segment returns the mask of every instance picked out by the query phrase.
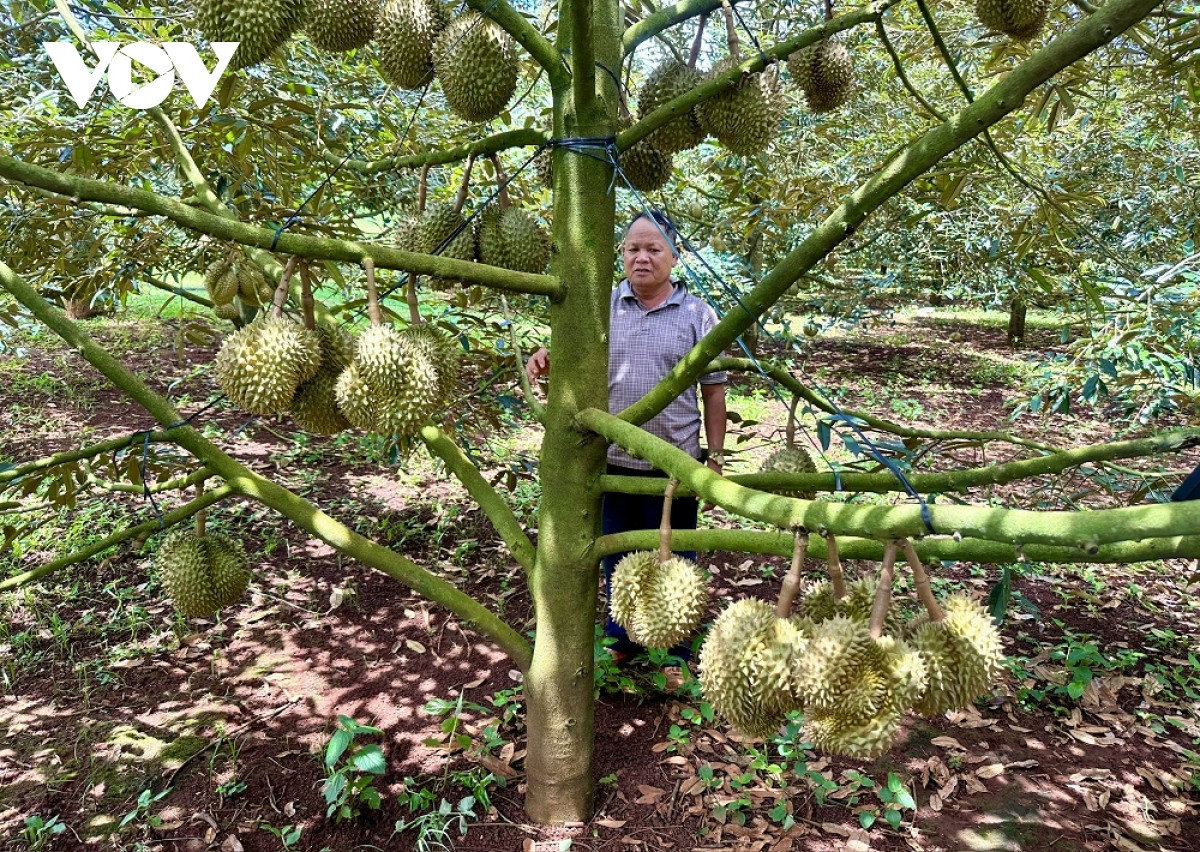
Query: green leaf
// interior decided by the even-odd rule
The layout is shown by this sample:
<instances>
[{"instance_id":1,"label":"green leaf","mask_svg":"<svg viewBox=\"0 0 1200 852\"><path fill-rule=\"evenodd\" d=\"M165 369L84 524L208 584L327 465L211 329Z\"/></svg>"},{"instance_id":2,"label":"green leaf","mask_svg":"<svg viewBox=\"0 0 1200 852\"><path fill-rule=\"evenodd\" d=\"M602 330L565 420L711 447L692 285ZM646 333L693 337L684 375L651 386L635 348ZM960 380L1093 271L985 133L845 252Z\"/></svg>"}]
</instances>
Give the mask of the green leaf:
<instances>
[{"instance_id":1,"label":"green leaf","mask_svg":"<svg viewBox=\"0 0 1200 852\"><path fill-rule=\"evenodd\" d=\"M893 829L897 829L900 825L902 820L902 815L900 811L894 810L887 810L884 815L885 819Z\"/></svg>"},{"instance_id":2,"label":"green leaf","mask_svg":"<svg viewBox=\"0 0 1200 852\"><path fill-rule=\"evenodd\" d=\"M873 811L867 810L859 813L859 821L861 826L865 829L870 828L875 822L877 818L877 814Z\"/></svg>"},{"instance_id":3,"label":"green leaf","mask_svg":"<svg viewBox=\"0 0 1200 852\"><path fill-rule=\"evenodd\" d=\"M363 746L354 755L351 762L354 767L360 771L378 775L383 774L386 770L386 760L379 746L371 744Z\"/></svg>"},{"instance_id":4,"label":"green leaf","mask_svg":"<svg viewBox=\"0 0 1200 852\"><path fill-rule=\"evenodd\" d=\"M897 793L896 801L902 808L914 810L916 809L916 804L911 794L906 788Z\"/></svg>"},{"instance_id":5,"label":"green leaf","mask_svg":"<svg viewBox=\"0 0 1200 852\"><path fill-rule=\"evenodd\" d=\"M1005 565L1002 569L1000 580L995 584L989 594L987 608L996 626L1002 625L1010 603L1011 595L1011 571L1010 566Z\"/></svg>"},{"instance_id":6,"label":"green leaf","mask_svg":"<svg viewBox=\"0 0 1200 852\"><path fill-rule=\"evenodd\" d=\"M352 737L351 733L345 729L339 728L333 735L328 743L325 755L325 764L327 768L333 767L344 753L350 744Z\"/></svg>"}]
</instances>

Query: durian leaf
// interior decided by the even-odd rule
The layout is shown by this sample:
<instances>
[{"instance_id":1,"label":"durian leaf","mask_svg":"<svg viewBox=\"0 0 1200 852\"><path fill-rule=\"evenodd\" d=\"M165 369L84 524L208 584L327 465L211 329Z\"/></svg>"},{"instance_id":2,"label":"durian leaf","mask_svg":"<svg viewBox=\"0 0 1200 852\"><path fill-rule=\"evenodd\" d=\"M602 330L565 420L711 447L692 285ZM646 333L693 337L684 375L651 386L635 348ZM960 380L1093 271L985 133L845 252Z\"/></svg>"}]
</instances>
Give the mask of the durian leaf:
<instances>
[{"instance_id":1,"label":"durian leaf","mask_svg":"<svg viewBox=\"0 0 1200 852\"><path fill-rule=\"evenodd\" d=\"M989 594L988 601L988 611L992 618L995 625L999 626L1003 624L1004 618L1009 606L1011 597L1011 569L1007 565L1002 568L1001 578L993 587Z\"/></svg>"}]
</instances>

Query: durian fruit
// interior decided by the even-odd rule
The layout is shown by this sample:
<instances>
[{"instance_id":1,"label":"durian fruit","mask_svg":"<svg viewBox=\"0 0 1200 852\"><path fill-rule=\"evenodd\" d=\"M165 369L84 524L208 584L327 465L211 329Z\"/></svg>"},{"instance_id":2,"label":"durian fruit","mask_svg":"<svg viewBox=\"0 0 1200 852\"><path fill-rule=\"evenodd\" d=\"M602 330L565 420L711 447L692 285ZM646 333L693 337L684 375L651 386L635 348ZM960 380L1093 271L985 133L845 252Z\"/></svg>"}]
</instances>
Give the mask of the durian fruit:
<instances>
[{"instance_id":1,"label":"durian fruit","mask_svg":"<svg viewBox=\"0 0 1200 852\"><path fill-rule=\"evenodd\" d=\"M243 409L258 414L272 414L288 409L298 385L312 378L320 365L320 342L315 333L284 317L263 316L227 337L213 364L214 373L219 385L233 403Z\"/></svg>"},{"instance_id":2,"label":"durian fruit","mask_svg":"<svg viewBox=\"0 0 1200 852\"><path fill-rule=\"evenodd\" d=\"M262 272L257 265L240 253L234 260L234 264L238 285L238 297L246 304L253 306L269 305L275 288Z\"/></svg>"},{"instance_id":3,"label":"durian fruit","mask_svg":"<svg viewBox=\"0 0 1200 852\"><path fill-rule=\"evenodd\" d=\"M235 70L257 65L284 44L293 33L303 25L306 8L305 0L278 0L272 3L261 0L195 0L196 24L209 42L240 42L228 68Z\"/></svg>"},{"instance_id":4,"label":"durian fruit","mask_svg":"<svg viewBox=\"0 0 1200 852\"><path fill-rule=\"evenodd\" d=\"M544 187L548 189L553 189L553 148L544 148L535 158L533 164L539 183Z\"/></svg>"},{"instance_id":5,"label":"durian fruit","mask_svg":"<svg viewBox=\"0 0 1200 852\"><path fill-rule=\"evenodd\" d=\"M756 599L742 599L727 607L715 621L700 651L700 683L706 697L717 711L733 725L749 735L765 738L778 729L788 712L800 706L795 692L793 671L795 658L802 653L808 640L802 620L779 618L769 603Z\"/></svg>"},{"instance_id":6,"label":"durian fruit","mask_svg":"<svg viewBox=\"0 0 1200 852\"><path fill-rule=\"evenodd\" d=\"M343 52L362 47L368 43L374 35L380 11L378 0L307 0L307 17L304 30L313 46L321 50L333 52Z\"/></svg>"},{"instance_id":7,"label":"durian fruit","mask_svg":"<svg viewBox=\"0 0 1200 852\"><path fill-rule=\"evenodd\" d=\"M801 612L815 623L820 623L838 616L866 621L870 618L876 597L877 581L872 578L862 578L846 584L845 595L840 599L835 599L832 584L828 581L820 581L811 585L801 597ZM898 606L893 601L889 606L883 629L885 633L897 634L902 628Z\"/></svg>"},{"instance_id":8,"label":"durian fruit","mask_svg":"<svg viewBox=\"0 0 1200 852\"><path fill-rule=\"evenodd\" d=\"M619 562L612 576L612 597L610 608L613 621L625 628L631 640L638 644L655 648L670 648L689 639L699 625L708 603L707 581L696 563L675 556L660 563L657 553L643 551L629 554Z\"/></svg>"},{"instance_id":9,"label":"durian fruit","mask_svg":"<svg viewBox=\"0 0 1200 852\"><path fill-rule=\"evenodd\" d=\"M228 305L238 294L239 284L237 271L230 257L224 257L210 265L206 271L204 285L207 293L215 306Z\"/></svg>"},{"instance_id":10,"label":"durian fruit","mask_svg":"<svg viewBox=\"0 0 1200 852\"><path fill-rule=\"evenodd\" d=\"M661 64L652 71L644 84L638 97L638 117L642 118L669 101L690 91L703 82L704 73L682 62L672 59ZM696 147L703 141L705 134L693 109L688 111L655 130L650 137L653 146L666 155Z\"/></svg>"},{"instance_id":11,"label":"durian fruit","mask_svg":"<svg viewBox=\"0 0 1200 852\"><path fill-rule=\"evenodd\" d=\"M241 315L241 310L234 302L223 304L215 305L213 310L214 314L217 318L232 321L238 319Z\"/></svg>"},{"instance_id":12,"label":"durian fruit","mask_svg":"<svg viewBox=\"0 0 1200 852\"><path fill-rule=\"evenodd\" d=\"M1003 658L999 632L990 616L982 605L966 595L952 595L943 603L944 615L942 621L934 621L925 616L917 617L909 627L909 641L920 652L928 672L929 687L914 705L915 712L925 716L937 716L948 710L967 707L977 698L986 693L999 673Z\"/></svg>"},{"instance_id":13,"label":"durian fruit","mask_svg":"<svg viewBox=\"0 0 1200 852\"><path fill-rule=\"evenodd\" d=\"M1025 41L1030 40L1040 32L1047 19L1050 6L1049 0L976 0L976 14L983 25L1018 40Z\"/></svg>"},{"instance_id":14,"label":"durian fruit","mask_svg":"<svg viewBox=\"0 0 1200 852\"><path fill-rule=\"evenodd\" d=\"M845 755L857 759L874 759L889 749L894 743L902 716L926 687L927 679L922 656L902 640L885 635L876 640L876 653L870 654L878 661L869 678L859 675L871 687L879 687L879 699L873 712L865 716L844 712L839 708L826 711L805 708L806 718L805 735L817 747L829 753Z\"/></svg>"},{"instance_id":15,"label":"durian fruit","mask_svg":"<svg viewBox=\"0 0 1200 852\"><path fill-rule=\"evenodd\" d=\"M315 329L320 341L321 364L313 378L297 387L289 410L293 419L301 429L315 434L332 435L348 429L351 424L338 408L334 389L339 377L353 360L354 343L342 328L321 326Z\"/></svg>"},{"instance_id":16,"label":"durian fruit","mask_svg":"<svg viewBox=\"0 0 1200 852\"><path fill-rule=\"evenodd\" d=\"M467 121L478 122L487 121L497 116L505 109L515 92L519 63L513 40L498 23L474 11L469 11L453 20L439 36L433 50L433 60L436 75L441 84L450 110Z\"/></svg>"},{"instance_id":17,"label":"durian fruit","mask_svg":"<svg viewBox=\"0 0 1200 852\"><path fill-rule=\"evenodd\" d=\"M797 658L794 672L796 692L807 714L834 715L856 724L876 715L885 701L887 685L883 668L883 651L870 633L867 620L836 616L815 625L803 655Z\"/></svg>"},{"instance_id":18,"label":"durian fruit","mask_svg":"<svg viewBox=\"0 0 1200 852\"><path fill-rule=\"evenodd\" d=\"M355 427L381 434L408 435L450 406L456 391L458 360L456 344L426 322L399 330L384 326L374 326L360 337L355 361L338 377L334 390L339 409Z\"/></svg>"},{"instance_id":19,"label":"durian fruit","mask_svg":"<svg viewBox=\"0 0 1200 852\"><path fill-rule=\"evenodd\" d=\"M395 246L400 250L418 253L424 252L424 245L421 238L421 215L417 213L409 213L402 216L396 227Z\"/></svg>"},{"instance_id":20,"label":"durian fruit","mask_svg":"<svg viewBox=\"0 0 1200 852\"><path fill-rule=\"evenodd\" d=\"M804 93L810 111L817 113L830 111L845 103L852 93L854 81L852 56L849 50L839 42L828 38L796 51L788 60L789 72Z\"/></svg>"},{"instance_id":21,"label":"durian fruit","mask_svg":"<svg viewBox=\"0 0 1200 852\"><path fill-rule=\"evenodd\" d=\"M804 448L799 446L790 445L781 448L772 453L765 461L759 472L772 472L793 474L806 473L817 473L817 468L812 458ZM814 499L815 491L796 490L779 492L785 496L808 500Z\"/></svg>"},{"instance_id":22,"label":"durian fruit","mask_svg":"<svg viewBox=\"0 0 1200 852\"><path fill-rule=\"evenodd\" d=\"M236 602L246 590L252 575L248 560L241 542L221 533L207 532L202 538L206 553L213 594L219 609Z\"/></svg>"},{"instance_id":23,"label":"durian fruit","mask_svg":"<svg viewBox=\"0 0 1200 852\"><path fill-rule=\"evenodd\" d=\"M659 150L649 138L644 138L619 154L619 161L623 172L633 189L643 192L653 191L665 185L673 173L673 155ZM632 125L632 119L626 119L621 124L622 131Z\"/></svg>"},{"instance_id":24,"label":"durian fruit","mask_svg":"<svg viewBox=\"0 0 1200 852\"><path fill-rule=\"evenodd\" d=\"M785 105L773 72L746 74L732 86L698 105L696 109L701 128L735 154L750 155L764 151L778 134L783 111ZM716 64L710 73L710 78L714 78L741 64L741 59L729 58Z\"/></svg>"},{"instance_id":25,"label":"durian fruit","mask_svg":"<svg viewBox=\"0 0 1200 852\"><path fill-rule=\"evenodd\" d=\"M480 216L477 237L479 259L483 263L517 271L533 273L544 273L550 259L551 240L549 235L530 213L514 206L500 208L494 206L486 208Z\"/></svg>"},{"instance_id":26,"label":"durian fruit","mask_svg":"<svg viewBox=\"0 0 1200 852\"><path fill-rule=\"evenodd\" d=\"M475 260L475 235L471 224L466 224L466 218L449 203L435 203L428 206L422 217L420 227L420 252L467 261ZM460 282L454 279L435 276L429 280L433 286L447 289L457 286Z\"/></svg>"},{"instance_id":27,"label":"durian fruit","mask_svg":"<svg viewBox=\"0 0 1200 852\"><path fill-rule=\"evenodd\" d=\"M172 533L162 544L156 557L156 564L166 590L180 613L186 617L201 617L213 615L221 608L234 602L244 593L251 575L248 561L240 543L220 533L197 534L189 529L181 529Z\"/></svg>"},{"instance_id":28,"label":"durian fruit","mask_svg":"<svg viewBox=\"0 0 1200 852\"><path fill-rule=\"evenodd\" d=\"M378 18L376 29L375 50L379 63L381 76L389 83L405 89L419 89L432 79L433 69L432 51L435 43L449 22L449 14L440 0L386 0Z\"/></svg>"}]
</instances>

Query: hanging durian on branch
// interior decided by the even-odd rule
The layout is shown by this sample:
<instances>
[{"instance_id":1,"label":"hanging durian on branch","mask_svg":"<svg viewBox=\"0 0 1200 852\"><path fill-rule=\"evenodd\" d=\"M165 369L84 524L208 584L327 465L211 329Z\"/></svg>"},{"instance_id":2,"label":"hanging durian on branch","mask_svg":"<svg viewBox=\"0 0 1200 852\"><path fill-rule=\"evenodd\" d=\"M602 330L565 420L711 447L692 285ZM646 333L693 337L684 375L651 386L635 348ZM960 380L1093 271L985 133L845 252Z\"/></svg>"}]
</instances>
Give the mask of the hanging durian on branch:
<instances>
[{"instance_id":1,"label":"hanging durian on branch","mask_svg":"<svg viewBox=\"0 0 1200 852\"><path fill-rule=\"evenodd\" d=\"M644 83L638 96L638 118L644 118L659 107L687 93L704 81L704 74L695 68L708 15L704 13L700 16L691 54L687 63L671 58L653 69ZM697 147L706 136L693 107L654 130L648 139L655 148L667 155Z\"/></svg>"},{"instance_id":2,"label":"hanging durian on branch","mask_svg":"<svg viewBox=\"0 0 1200 852\"><path fill-rule=\"evenodd\" d=\"M307 0L307 19L303 29L312 45L321 50L333 52L343 52L362 47L373 38L380 13L379 0Z\"/></svg>"},{"instance_id":3,"label":"hanging durian on branch","mask_svg":"<svg viewBox=\"0 0 1200 852\"><path fill-rule=\"evenodd\" d=\"M1050 8L1050 0L976 0L976 13L982 25L1021 41L1028 41L1037 35L1045 25Z\"/></svg>"},{"instance_id":4,"label":"hanging durian on branch","mask_svg":"<svg viewBox=\"0 0 1200 852\"><path fill-rule=\"evenodd\" d=\"M691 638L699 625L708 604L709 595L706 577L697 565L689 560L672 555L670 546L671 530L671 507L678 482L672 479L666 489L660 527L659 552L639 551L625 556L616 566L611 579L610 611L613 621L625 629L634 643L653 648L670 648Z\"/></svg>"},{"instance_id":5,"label":"hanging durian on branch","mask_svg":"<svg viewBox=\"0 0 1200 852\"><path fill-rule=\"evenodd\" d=\"M550 260L551 240L549 233L540 226L532 214L511 204L507 190L507 177L496 154L491 156L497 185L496 200L479 214L479 225L476 231L478 261L483 263L517 271L539 274L544 272Z\"/></svg>"},{"instance_id":6,"label":"hanging durian on branch","mask_svg":"<svg viewBox=\"0 0 1200 852\"><path fill-rule=\"evenodd\" d=\"M245 591L251 577L249 563L241 543L222 533L206 532L205 511L196 514L194 530L180 529L170 534L160 547L155 558L155 565L165 589L178 611L185 617L208 617L236 601Z\"/></svg>"},{"instance_id":7,"label":"hanging durian on branch","mask_svg":"<svg viewBox=\"0 0 1200 852\"><path fill-rule=\"evenodd\" d=\"M315 326L313 284L309 267L305 264L300 270L302 285L302 309L304 328L316 331L320 346L320 365L315 375L297 387L289 409L293 419L301 429L317 434L332 435L348 429L351 424L338 409L334 389L339 376L353 360L353 340L340 326L327 325Z\"/></svg>"},{"instance_id":8,"label":"hanging durian on branch","mask_svg":"<svg viewBox=\"0 0 1200 852\"><path fill-rule=\"evenodd\" d=\"M306 0L201 0L195 0L194 5L197 26L209 42L239 42L238 47L229 65L229 71L254 66L269 57L275 50L283 46L293 33L304 24L306 15Z\"/></svg>"},{"instance_id":9,"label":"hanging durian on branch","mask_svg":"<svg viewBox=\"0 0 1200 852\"><path fill-rule=\"evenodd\" d=\"M440 0L386 0L379 14L374 50L379 62L380 74L387 82L405 89L419 89L434 78L433 47L449 23L449 13Z\"/></svg>"},{"instance_id":10,"label":"hanging durian on branch","mask_svg":"<svg viewBox=\"0 0 1200 852\"><path fill-rule=\"evenodd\" d=\"M832 38L825 38L815 44L802 48L791 55L788 60L788 69L793 79L804 93L808 107L814 113L828 112L846 103L853 92L854 80L852 55L844 45Z\"/></svg>"},{"instance_id":11,"label":"hanging durian on branch","mask_svg":"<svg viewBox=\"0 0 1200 852\"><path fill-rule=\"evenodd\" d=\"M288 409L298 386L314 377L321 363L321 341L315 333L283 315L283 304L286 300L289 282L297 261L293 258L288 262L280 281L271 311L261 315L252 323L226 337L213 365L214 374L220 387L234 404L249 412L266 415L277 413Z\"/></svg>"},{"instance_id":12,"label":"hanging durian on branch","mask_svg":"<svg viewBox=\"0 0 1200 852\"><path fill-rule=\"evenodd\" d=\"M792 605L801 583L801 572L808 545L808 535L802 530L796 530L791 568L785 577L775 609L760 599L746 598L733 603L720 614L712 626L700 651L700 682L705 696L719 713L734 726L750 736L766 738L777 730L789 712L800 708L794 677L795 662L804 655L812 632L811 622L791 614Z\"/></svg>"},{"instance_id":13,"label":"hanging durian on branch","mask_svg":"<svg viewBox=\"0 0 1200 852\"><path fill-rule=\"evenodd\" d=\"M450 110L467 121L482 122L498 116L507 106L515 92L519 63L513 39L499 24L475 11L468 11L453 20L439 36L433 50L433 60L436 76L440 82Z\"/></svg>"},{"instance_id":14,"label":"hanging durian on branch","mask_svg":"<svg viewBox=\"0 0 1200 852\"><path fill-rule=\"evenodd\" d=\"M816 465L811 456L802 446L797 445L795 438L796 422L796 410L800 398L799 394L794 394L789 407L787 424L785 430L785 446L774 452L765 460L759 471L765 473L769 472L795 474L806 473L817 473ZM779 492L785 496L811 501L817 495L811 490L792 490Z\"/></svg>"}]
</instances>

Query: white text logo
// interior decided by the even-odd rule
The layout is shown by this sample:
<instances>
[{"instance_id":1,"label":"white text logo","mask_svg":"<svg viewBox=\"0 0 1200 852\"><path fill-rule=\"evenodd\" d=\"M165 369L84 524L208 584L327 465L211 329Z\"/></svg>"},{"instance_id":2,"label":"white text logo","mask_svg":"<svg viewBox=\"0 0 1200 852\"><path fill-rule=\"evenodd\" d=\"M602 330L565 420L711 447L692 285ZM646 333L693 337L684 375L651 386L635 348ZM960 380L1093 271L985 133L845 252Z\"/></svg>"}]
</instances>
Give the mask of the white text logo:
<instances>
[{"instance_id":1,"label":"white text logo","mask_svg":"<svg viewBox=\"0 0 1200 852\"><path fill-rule=\"evenodd\" d=\"M92 46L97 56L97 65L92 69L87 68L74 44L70 42L45 42L43 46L53 61L76 104L83 109L107 70L109 88L120 103L133 109L148 109L159 105L172 91L176 71L198 107L204 107L240 42L214 42L211 46L219 61L211 72L207 69L194 46L188 43L152 43L138 42L121 45L116 42L94 42ZM133 80L133 64L134 60L159 76L148 83L135 87Z\"/></svg>"}]
</instances>

